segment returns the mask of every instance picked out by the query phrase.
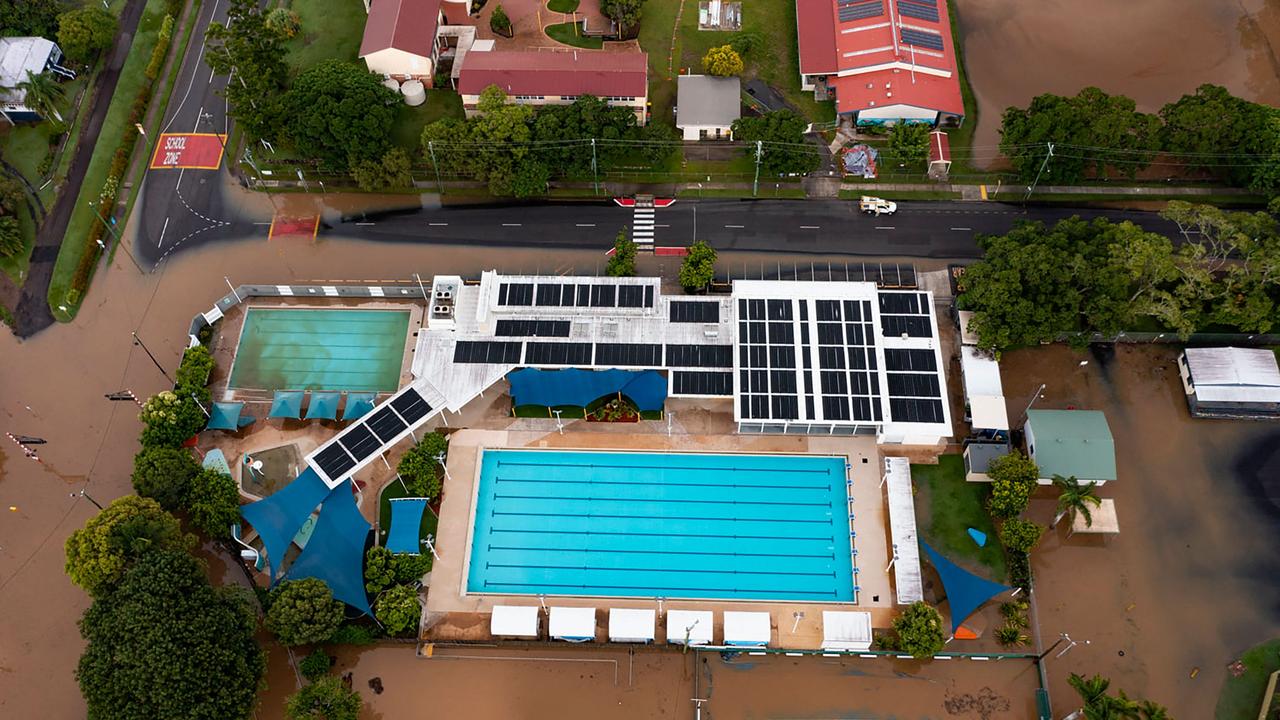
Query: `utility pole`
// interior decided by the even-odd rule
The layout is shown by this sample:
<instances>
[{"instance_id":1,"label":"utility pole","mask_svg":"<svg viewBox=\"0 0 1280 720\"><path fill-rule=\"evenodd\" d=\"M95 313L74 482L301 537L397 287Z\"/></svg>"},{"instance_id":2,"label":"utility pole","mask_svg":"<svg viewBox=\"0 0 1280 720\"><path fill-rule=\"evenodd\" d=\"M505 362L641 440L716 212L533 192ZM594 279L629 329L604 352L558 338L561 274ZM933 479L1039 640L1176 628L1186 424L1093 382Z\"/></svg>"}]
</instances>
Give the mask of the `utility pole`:
<instances>
[{"instance_id":1,"label":"utility pole","mask_svg":"<svg viewBox=\"0 0 1280 720\"><path fill-rule=\"evenodd\" d=\"M443 187L440 173L434 150L433 142L429 140L428 145L429 153L432 161L437 181L438 191L439 195L443 195Z\"/></svg>"},{"instance_id":2,"label":"utility pole","mask_svg":"<svg viewBox=\"0 0 1280 720\"><path fill-rule=\"evenodd\" d=\"M1031 186L1028 186L1027 192L1024 198L1024 203L1028 200L1033 192L1035 187L1038 185L1038 181L1041 175L1045 170L1049 161L1053 156L1054 148L1054 144L1050 141L1047 145L1047 154Z\"/></svg>"},{"instance_id":3,"label":"utility pole","mask_svg":"<svg viewBox=\"0 0 1280 720\"><path fill-rule=\"evenodd\" d=\"M1032 396L1020 418L1020 422L1026 418L1035 401L1040 398L1047 385L1043 382Z\"/></svg>"},{"instance_id":4,"label":"utility pole","mask_svg":"<svg viewBox=\"0 0 1280 720\"><path fill-rule=\"evenodd\" d=\"M594 193L599 196L599 185L597 165L596 138L591 138L592 156L592 167L593 175Z\"/></svg>"},{"instance_id":5,"label":"utility pole","mask_svg":"<svg viewBox=\"0 0 1280 720\"><path fill-rule=\"evenodd\" d=\"M171 384L176 384L174 380L145 345L134 330L131 334L135 345L141 347L146 353L153 363L168 380Z\"/></svg>"},{"instance_id":6,"label":"utility pole","mask_svg":"<svg viewBox=\"0 0 1280 720\"><path fill-rule=\"evenodd\" d=\"M762 156L762 141L758 140L756 142L755 173L755 177L753 185L753 197L758 195L759 176Z\"/></svg>"}]
</instances>

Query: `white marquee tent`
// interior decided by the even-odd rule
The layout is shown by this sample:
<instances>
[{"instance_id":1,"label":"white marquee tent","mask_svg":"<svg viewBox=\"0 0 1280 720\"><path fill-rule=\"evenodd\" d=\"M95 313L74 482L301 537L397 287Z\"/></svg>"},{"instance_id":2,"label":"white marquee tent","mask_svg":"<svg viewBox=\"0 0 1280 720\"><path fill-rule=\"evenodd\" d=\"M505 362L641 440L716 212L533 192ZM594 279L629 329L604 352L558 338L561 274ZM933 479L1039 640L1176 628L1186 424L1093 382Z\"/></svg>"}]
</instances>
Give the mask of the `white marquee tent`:
<instances>
[{"instance_id":1,"label":"white marquee tent","mask_svg":"<svg viewBox=\"0 0 1280 720\"><path fill-rule=\"evenodd\" d=\"M539 608L535 606L531 607L517 606L494 606L491 618L491 635L505 637L535 638L538 636L539 620Z\"/></svg>"},{"instance_id":2,"label":"white marquee tent","mask_svg":"<svg viewBox=\"0 0 1280 720\"><path fill-rule=\"evenodd\" d=\"M675 644L703 645L710 644L713 639L713 613L709 611L669 610L666 615L667 642Z\"/></svg>"},{"instance_id":3,"label":"white marquee tent","mask_svg":"<svg viewBox=\"0 0 1280 720\"><path fill-rule=\"evenodd\" d=\"M835 651L844 650L864 651L870 649L872 638L871 613L865 612L823 611L823 640L822 649Z\"/></svg>"},{"instance_id":4,"label":"white marquee tent","mask_svg":"<svg viewBox=\"0 0 1280 720\"><path fill-rule=\"evenodd\" d=\"M595 608L553 607L550 610L549 632L552 638L572 642L583 642L596 640L596 613Z\"/></svg>"},{"instance_id":5,"label":"white marquee tent","mask_svg":"<svg viewBox=\"0 0 1280 720\"><path fill-rule=\"evenodd\" d=\"M725 611L724 616L724 641L726 645L749 646L767 646L771 639L771 622L769 612L747 612Z\"/></svg>"},{"instance_id":6,"label":"white marquee tent","mask_svg":"<svg viewBox=\"0 0 1280 720\"><path fill-rule=\"evenodd\" d=\"M655 635L656 611L652 609L609 608L609 638L611 642L644 643L653 642Z\"/></svg>"}]
</instances>

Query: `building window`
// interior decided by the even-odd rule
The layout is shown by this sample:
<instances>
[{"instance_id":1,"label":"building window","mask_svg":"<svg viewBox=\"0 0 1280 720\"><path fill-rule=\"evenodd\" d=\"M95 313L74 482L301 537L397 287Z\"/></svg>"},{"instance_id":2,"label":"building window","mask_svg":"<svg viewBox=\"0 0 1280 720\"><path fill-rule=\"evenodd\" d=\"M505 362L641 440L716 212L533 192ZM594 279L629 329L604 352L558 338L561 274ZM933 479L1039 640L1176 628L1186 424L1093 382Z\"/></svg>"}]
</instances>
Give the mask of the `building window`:
<instances>
[{"instance_id":1,"label":"building window","mask_svg":"<svg viewBox=\"0 0 1280 720\"><path fill-rule=\"evenodd\" d=\"M541 101L545 100L545 96L522 95L518 95L514 97L518 101Z\"/></svg>"},{"instance_id":2,"label":"building window","mask_svg":"<svg viewBox=\"0 0 1280 720\"><path fill-rule=\"evenodd\" d=\"M629 103L635 101L635 97L615 96L609 96L604 99L609 102L625 102Z\"/></svg>"}]
</instances>

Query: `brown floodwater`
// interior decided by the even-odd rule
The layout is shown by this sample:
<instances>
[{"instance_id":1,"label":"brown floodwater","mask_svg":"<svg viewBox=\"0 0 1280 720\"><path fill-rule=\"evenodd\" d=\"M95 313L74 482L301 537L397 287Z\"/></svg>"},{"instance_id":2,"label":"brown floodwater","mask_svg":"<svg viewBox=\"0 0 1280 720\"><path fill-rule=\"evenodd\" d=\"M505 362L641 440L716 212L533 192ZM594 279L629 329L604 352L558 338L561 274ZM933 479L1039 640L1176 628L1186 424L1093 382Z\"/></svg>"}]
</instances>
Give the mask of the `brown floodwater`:
<instances>
[{"instance_id":1,"label":"brown floodwater","mask_svg":"<svg viewBox=\"0 0 1280 720\"><path fill-rule=\"evenodd\" d=\"M1009 105L1026 106L1032 97L1044 93L1072 95L1090 84L1135 99L1141 111L1152 112L1207 82L1222 85L1237 95L1261 103L1280 105L1280 67L1275 50L1280 47L1280 0L957 0L968 77L979 104L979 124L974 138L975 156L989 161L999 140L1000 116Z\"/></svg>"}]
</instances>

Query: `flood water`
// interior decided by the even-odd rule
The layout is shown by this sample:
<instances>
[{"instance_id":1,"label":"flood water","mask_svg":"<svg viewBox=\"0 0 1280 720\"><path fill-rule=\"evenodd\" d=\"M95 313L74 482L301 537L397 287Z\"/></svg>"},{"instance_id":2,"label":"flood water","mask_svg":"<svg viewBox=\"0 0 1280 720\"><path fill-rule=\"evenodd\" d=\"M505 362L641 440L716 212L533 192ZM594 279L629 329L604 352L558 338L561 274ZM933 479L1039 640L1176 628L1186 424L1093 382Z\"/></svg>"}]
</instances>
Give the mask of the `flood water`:
<instances>
[{"instance_id":1,"label":"flood water","mask_svg":"<svg viewBox=\"0 0 1280 720\"><path fill-rule=\"evenodd\" d=\"M990 160L999 141L1000 116L1009 105L1025 107L1033 96L1044 93L1072 95L1090 84L1135 99L1141 111L1154 112L1204 83L1221 84L1240 97L1272 105L1280 104L1280 65L1275 50L1280 47L1280 0L1035 0L957 0L968 78L979 104L979 124L974 139L975 157Z\"/></svg>"}]
</instances>

